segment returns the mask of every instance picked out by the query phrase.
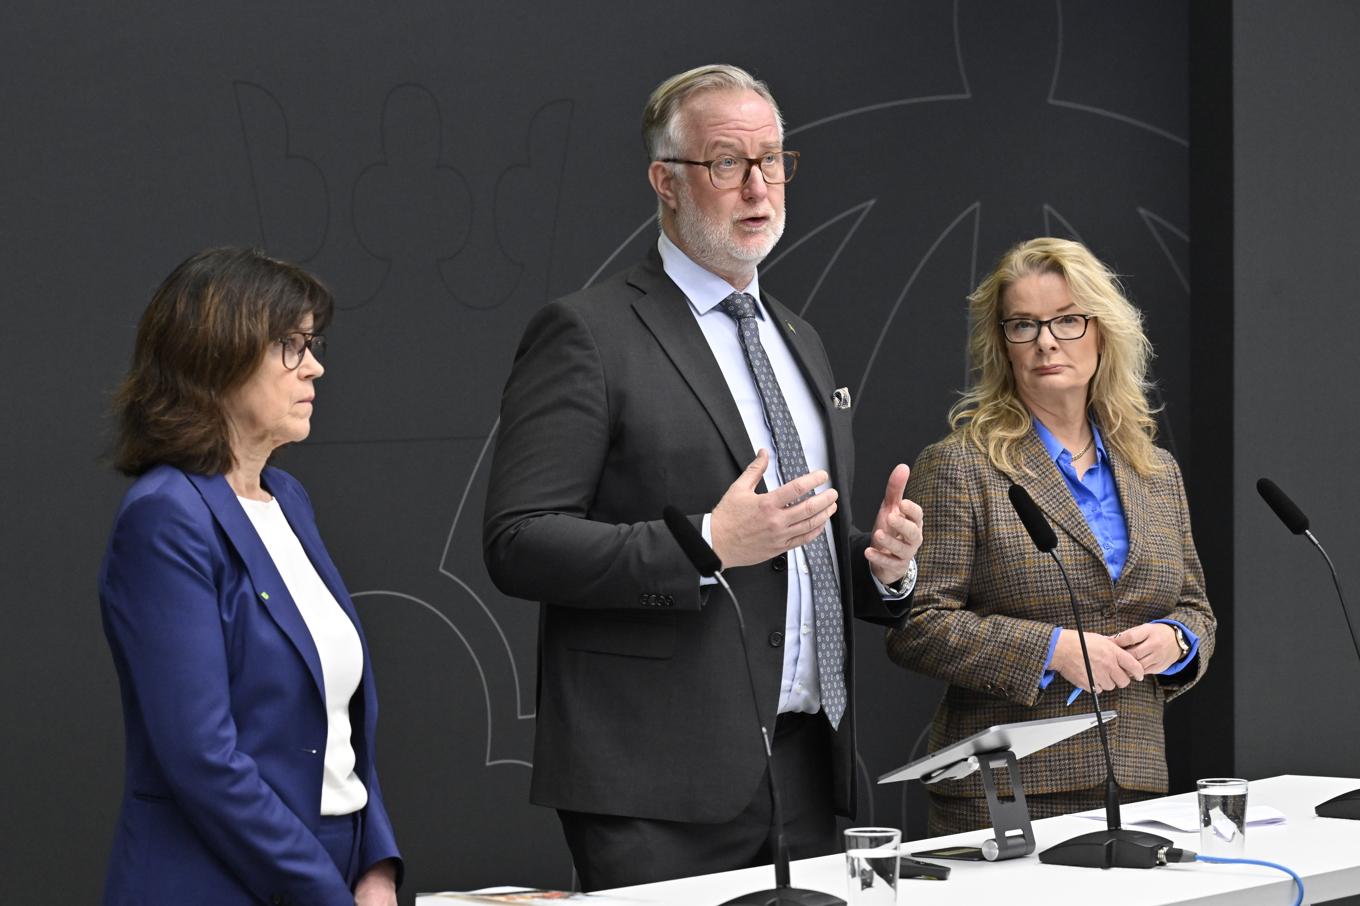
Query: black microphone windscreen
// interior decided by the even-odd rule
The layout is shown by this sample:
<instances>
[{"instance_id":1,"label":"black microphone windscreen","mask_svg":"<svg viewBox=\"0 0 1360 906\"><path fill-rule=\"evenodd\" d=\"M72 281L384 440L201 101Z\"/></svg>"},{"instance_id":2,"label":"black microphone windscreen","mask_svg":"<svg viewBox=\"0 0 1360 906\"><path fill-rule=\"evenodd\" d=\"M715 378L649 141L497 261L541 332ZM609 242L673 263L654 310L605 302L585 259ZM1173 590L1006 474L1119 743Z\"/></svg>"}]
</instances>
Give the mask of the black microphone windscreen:
<instances>
[{"instance_id":1,"label":"black microphone windscreen","mask_svg":"<svg viewBox=\"0 0 1360 906\"><path fill-rule=\"evenodd\" d=\"M667 505L663 511L663 519L669 530L687 557L703 577L710 577L722 569L721 560L703 538L701 533L686 516L673 506Z\"/></svg>"},{"instance_id":2,"label":"black microphone windscreen","mask_svg":"<svg viewBox=\"0 0 1360 906\"><path fill-rule=\"evenodd\" d=\"M1298 536L1309 529L1309 520L1286 494L1271 480L1263 477L1259 479L1256 485L1259 494L1290 531Z\"/></svg>"},{"instance_id":3,"label":"black microphone windscreen","mask_svg":"<svg viewBox=\"0 0 1360 906\"><path fill-rule=\"evenodd\" d=\"M1018 484L1012 484L1009 489L1008 496L1017 514L1036 547L1042 552L1047 553L1051 552L1057 547L1057 536L1037 505L1023 487Z\"/></svg>"}]
</instances>

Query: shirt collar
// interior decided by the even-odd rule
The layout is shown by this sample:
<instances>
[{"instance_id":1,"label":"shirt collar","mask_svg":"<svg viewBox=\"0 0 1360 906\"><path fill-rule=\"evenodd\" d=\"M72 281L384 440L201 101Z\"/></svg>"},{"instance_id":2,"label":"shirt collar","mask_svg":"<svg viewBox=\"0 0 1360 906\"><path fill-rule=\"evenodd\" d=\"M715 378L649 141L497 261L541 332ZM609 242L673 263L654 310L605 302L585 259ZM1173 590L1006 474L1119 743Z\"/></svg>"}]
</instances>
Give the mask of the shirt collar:
<instances>
[{"instance_id":1,"label":"shirt collar","mask_svg":"<svg viewBox=\"0 0 1360 906\"><path fill-rule=\"evenodd\" d=\"M1043 444L1049 456L1057 463L1070 462L1071 454L1037 417L1032 417L1032 423L1036 433ZM1108 460L1102 437L1094 421L1089 422L1094 437L1098 460Z\"/></svg>"},{"instance_id":2,"label":"shirt collar","mask_svg":"<svg viewBox=\"0 0 1360 906\"><path fill-rule=\"evenodd\" d=\"M657 246L662 260L664 271L688 299L693 309L700 315L706 315L735 291L727 281L696 263L674 244L663 231L659 235ZM763 308L760 304L759 277L757 272L743 292L753 297L757 303L755 307L757 317L764 319Z\"/></svg>"}]
</instances>

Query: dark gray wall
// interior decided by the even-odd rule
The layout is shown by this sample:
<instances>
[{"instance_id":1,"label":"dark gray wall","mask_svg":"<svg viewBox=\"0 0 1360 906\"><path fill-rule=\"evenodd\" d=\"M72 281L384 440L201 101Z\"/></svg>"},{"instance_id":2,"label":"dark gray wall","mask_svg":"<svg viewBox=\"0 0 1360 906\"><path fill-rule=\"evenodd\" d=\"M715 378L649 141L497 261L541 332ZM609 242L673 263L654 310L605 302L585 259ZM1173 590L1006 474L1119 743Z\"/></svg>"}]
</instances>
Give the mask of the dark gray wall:
<instances>
[{"instance_id":1,"label":"dark gray wall","mask_svg":"<svg viewBox=\"0 0 1360 906\"><path fill-rule=\"evenodd\" d=\"M571 869L552 814L526 804L533 711L535 608L496 593L480 567L479 527L486 458L501 388L520 329L536 307L638 257L654 234L637 124L646 93L665 76L703 61L733 60L771 81L805 162L790 192L789 234L763 272L766 285L819 326L841 379L857 396L858 511L869 512L888 470L945 432L944 414L963 381L964 294L1007 244L1042 232L1081 237L1121 272L1148 316L1166 408L1164 436L1186 462L1190 445L1186 13L1181 2L906 2L845 9L804 1L769 8L721 3L457 4L403 0L391 3L279 4L7 4L0 30L0 274L5 275L0 367L5 419L0 636L3 641L5 830L0 885L13 902L95 901L119 794L122 740L115 679L100 630L94 580L108 525L125 483L104 466L107 396L126 364L136 320L156 282L186 254L209 244L252 242L309 264L341 298L311 441L280 458L311 490L328 544L358 601L372 644L383 704L380 751L385 790L411 868L407 892L506 881L567 885ZM941 689L882 658L880 632L860 627L864 776L873 777L905 760ZM860 816L923 831L917 789L874 789ZM1302 442L1291 452L1321 455L1320 443ZM1332 614L1298 609L1334 629Z\"/></svg>"},{"instance_id":2,"label":"dark gray wall","mask_svg":"<svg viewBox=\"0 0 1360 906\"><path fill-rule=\"evenodd\" d=\"M1260 475L1272 477L1310 517L1313 531L1330 552L1355 604L1360 528L1355 517L1360 499L1354 468L1360 433L1357 406L1360 378L1355 367L1355 293L1360 236L1355 213L1360 199L1360 120L1355 116L1354 93L1360 82L1360 5L1338 1L1283 5L1256 0L1234 6L1235 327L1222 341L1234 345L1235 494L1236 678L1237 770L1249 778L1285 773L1355 776L1360 773L1360 723L1354 703L1360 670L1325 562L1307 540L1290 535L1257 496L1253 485ZM1351 609L1360 630L1360 610Z\"/></svg>"}]
</instances>

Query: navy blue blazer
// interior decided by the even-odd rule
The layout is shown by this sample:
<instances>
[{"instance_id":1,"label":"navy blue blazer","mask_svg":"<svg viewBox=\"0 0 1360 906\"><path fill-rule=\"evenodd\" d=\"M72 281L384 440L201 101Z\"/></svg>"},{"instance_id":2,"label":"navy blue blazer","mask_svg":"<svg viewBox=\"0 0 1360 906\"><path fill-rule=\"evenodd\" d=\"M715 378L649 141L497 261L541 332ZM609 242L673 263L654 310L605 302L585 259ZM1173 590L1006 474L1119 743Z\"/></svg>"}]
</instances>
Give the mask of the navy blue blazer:
<instances>
[{"instance_id":1,"label":"navy blue blazer","mask_svg":"<svg viewBox=\"0 0 1360 906\"><path fill-rule=\"evenodd\" d=\"M118 512L99 578L103 622L120 682L126 739L125 787L104 894L104 904L237 904L245 902L353 905L351 889L317 838L327 726L322 670L313 640L271 558L224 476L189 475L171 466L158 466L139 478L128 491ZM301 485L281 469L265 468L261 483L273 494L318 573L358 630L364 658L361 686L350 704L357 772L370 796L363 812L359 872L386 858L400 859L373 762L377 705L371 659L353 604L319 536L310 502Z\"/></svg>"}]
</instances>

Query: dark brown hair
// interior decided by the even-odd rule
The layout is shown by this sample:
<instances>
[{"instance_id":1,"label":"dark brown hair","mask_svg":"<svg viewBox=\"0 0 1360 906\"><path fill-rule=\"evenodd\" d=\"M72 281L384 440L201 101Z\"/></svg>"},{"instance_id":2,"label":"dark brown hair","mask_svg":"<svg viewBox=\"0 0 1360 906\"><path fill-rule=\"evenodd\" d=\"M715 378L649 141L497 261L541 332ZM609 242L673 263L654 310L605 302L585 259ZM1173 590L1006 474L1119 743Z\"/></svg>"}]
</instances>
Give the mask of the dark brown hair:
<instances>
[{"instance_id":1,"label":"dark brown hair","mask_svg":"<svg viewBox=\"0 0 1360 906\"><path fill-rule=\"evenodd\" d=\"M228 472L235 465L223 399L249 378L271 346L312 314L314 332L324 331L333 313L333 296L316 278L297 266L268 257L257 249L226 247L200 251L177 266L158 288L140 321L130 368L116 393L112 407L119 426L114 453L114 467L134 477L163 462L193 473L213 475Z\"/></svg>"}]
</instances>

